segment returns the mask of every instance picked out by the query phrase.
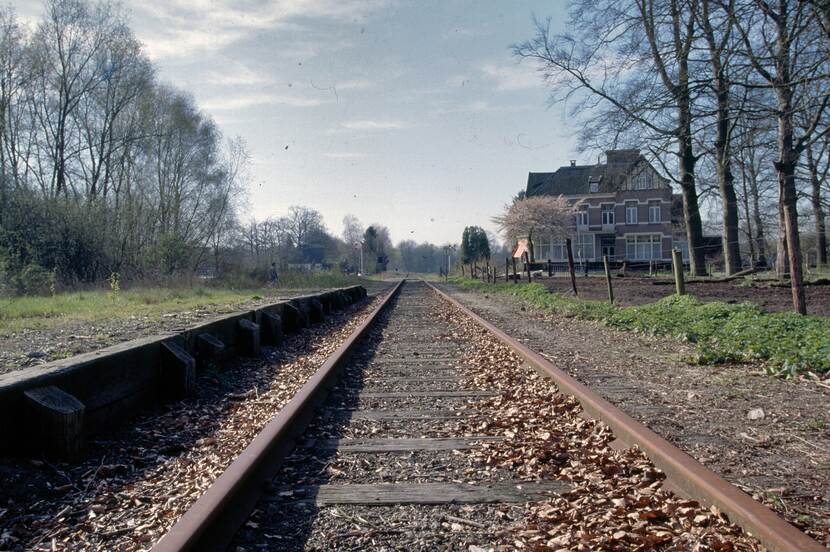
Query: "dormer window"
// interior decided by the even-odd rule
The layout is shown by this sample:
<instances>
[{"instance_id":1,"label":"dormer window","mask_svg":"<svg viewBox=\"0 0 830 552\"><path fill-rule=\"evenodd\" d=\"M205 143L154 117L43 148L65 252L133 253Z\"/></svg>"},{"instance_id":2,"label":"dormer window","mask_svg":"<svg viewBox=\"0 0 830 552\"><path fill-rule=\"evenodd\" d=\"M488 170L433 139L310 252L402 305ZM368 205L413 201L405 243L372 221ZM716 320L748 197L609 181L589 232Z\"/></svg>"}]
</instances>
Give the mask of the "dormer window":
<instances>
[{"instance_id":1,"label":"dormer window","mask_svg":"<svg viewBox=\"0 0 830 552\"><path fill-rule=\"evenodd\" d=\"M598 182L590 182L589 185L589 192L592 193L597 193L598 191Z\"/></svg>"}]
</instances>

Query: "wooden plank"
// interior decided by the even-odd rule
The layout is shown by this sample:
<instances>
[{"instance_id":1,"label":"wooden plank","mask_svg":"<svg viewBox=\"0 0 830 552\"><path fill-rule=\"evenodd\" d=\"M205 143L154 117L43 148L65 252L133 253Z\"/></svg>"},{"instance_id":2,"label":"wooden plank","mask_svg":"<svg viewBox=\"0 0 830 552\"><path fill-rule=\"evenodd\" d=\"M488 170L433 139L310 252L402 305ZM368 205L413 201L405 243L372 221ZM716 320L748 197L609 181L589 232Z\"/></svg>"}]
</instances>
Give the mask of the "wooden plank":
<instances>
[{"instance_id":1,"label":"wooden plank","mask_svg":"<svg viewBox=\"0 0 830 552\"><path fill-rule=\"evenodd\" d=\"M375 410L353 409L342 409L326 408L328 412L334 413L349 414L351 419L356 420L373 420L377 421L386 420L445 420L457 418L462 418L477 417L481 415L473 412L461 411L457 412L451 411L423 410Z\"/></svg>"},{"instance_id":2,"label":"wooden plank","mask_svg":"<svg viewBox=\"0 0 830 552\"><path fill-rule=\"evenodd\" d=\"M312 440L301 442L298 447L326 451L336 450L340 452L363 453L374 453L420 451L441 451L473 449L479 441L502 441L504 437L494 436L471 436L462 438L394 438L338 439Z\"/></svg>"},{"instance_id":3,"label":"wooden plank","mask_svg":"<svg viewBox=\"0 0 830 552\"><path fill-rule=\"evenodd\" d=\"M392 364L401 365L424 364L458 362L465 358L461 356L455 357L431 357L427 358L422 356L417 357L397 358L374 358L368 361L371 364Z\"/></svg>"},{"instance_id":4,"label":"wooden plank","mask_svg":"<svg viewBox=\"0 0 830 552\"><path fill-rule=\"evenodd\" d=\"M74 460L79 456L83 443L83 433L85 406L77 398L54 386L47 386L28 390L23 393L26 407L20 418L31 422L32 431L30 435L35 448L61 459Z\"/></svg>"},{"instance_id":5,"label":"wooden plank","mask_svg":"<svg viewBox=\"0 0 830 552\"><path fill-rule=\"evenodd\" d=\"M359 398L364 399L389 399L419 397L454 398L479 397L492 397L501 395L500 391L466 390L437 390L435 391L412 391L390 392L364 392L359 394Z\"/></svg>"},{"instance_id":6,"label":"wooden plank","mask_svg":"<svg viewBox=\"0 0 830 552\"><path fill-rule=\"evenodd\" d=\"M390 377L376 378L378 377L367 378L363 380L363 385L378 385L386 383L419 383L442 382L457 382L461 381L461 377L431 376L426 377L415 378L409 377Z\"/></svg>"},{"instance_id":7,"label":"wooden plank","mask_svg":"<svg viewBox=\"0 0 830 552\"><path fill-rule=\"evenodd\" d=\"M446 482L437 483L396 483L302 486L280 491L277 496L266 501L291 501L314 502L316 506L339 505L365 505L464 504L499 503L517 503L541 501L570 490L571 486L567 482L555 481L533 482L505 481L474 484Z\"/></svg>"}]
</instances>

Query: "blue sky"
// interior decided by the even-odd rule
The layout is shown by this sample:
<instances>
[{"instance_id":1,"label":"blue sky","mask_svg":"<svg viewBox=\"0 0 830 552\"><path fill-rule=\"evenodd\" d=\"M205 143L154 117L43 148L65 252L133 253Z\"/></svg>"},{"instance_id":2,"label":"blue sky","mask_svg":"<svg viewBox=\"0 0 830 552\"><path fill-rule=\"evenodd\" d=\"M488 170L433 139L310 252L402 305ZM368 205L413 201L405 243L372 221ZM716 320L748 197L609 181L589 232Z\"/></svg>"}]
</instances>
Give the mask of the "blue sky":
<instances>
[{"instance_id":1,"label":"blue sky","mask_svg":"<svg viewBox=\"0 0 830 552\"><path fill-rule=\"evenodd\" d=\"M459 241L464 225L477 224L495 231L491 219L525 183L527 172L553 170L574 157L573 130L566 126L561 104L548 108L546 90L531 64L517 64L508 47L533 35L532 15L552 16L555 28L563 25L565 1L543 2L352 0L292 0L277 2L205 0L154 0L129 3L134 31L159 69L159 77L190 92L204 110L211 114L227 136L240 135L247 141L253 160L247 216L262 218L284 214L290 205L305 205L320 210L329 229L339 235L344 214L355 214L363 223L378 222L389 226L394 242L404 239L440 243ZM42 7L18 0L15 7L24 20L35 21Z\"/></svg>"}]
</instances>

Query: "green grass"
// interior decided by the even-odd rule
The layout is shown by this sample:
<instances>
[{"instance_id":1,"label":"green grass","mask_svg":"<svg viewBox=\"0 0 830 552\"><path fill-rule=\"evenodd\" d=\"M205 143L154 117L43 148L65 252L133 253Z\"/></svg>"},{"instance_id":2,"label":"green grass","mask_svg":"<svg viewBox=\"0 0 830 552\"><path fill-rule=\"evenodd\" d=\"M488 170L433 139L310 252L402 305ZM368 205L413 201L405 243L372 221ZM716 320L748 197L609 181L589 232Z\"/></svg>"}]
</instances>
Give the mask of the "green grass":
<instances>
[{"instance_id":1,"label":"green grass","mask_svg":"<svg viewBox=\"0 0 830 552\"><path fill-rule=\"evenodd\" d=\"M545 310L582 319L597 320L617 329L675 338L696 344L696 354L692 360L701 364L712 364L733 361L765 361L768 372L785 377L807 372L824 373L830 372L830 319L814 316L803 316L792 313L768 313L752 303L730 304L719 302L703 302L691 296L670 296L653 303L631 307L615 307L606 302L577 299L551 293L542 285L487 284L474 280L453 280L467 288L510 294Z\"/></svg>"},{"instance_id":2,"label":"green grass","mask_svg":"<svg viewBox=\"0 0 830 552\"><path fill-rule=\"evenodd\" d=\"M232 310L251 300L256 300L269 297L290 295L292 290L334 288L358 284L362 281L356 277L324 272L315 274L289 273L280 274L279 286L274 287L233 289L216 287L170 288L147 287L122 290L116 293L102 290L60 293L53 296L27 296L0 298L0 335L22 330L52 327L67 321L85 321L90 322L139 316L157 317L165 313L191 310L204 307L222 307L227 310Z\"/></svg>"}]
</instances>

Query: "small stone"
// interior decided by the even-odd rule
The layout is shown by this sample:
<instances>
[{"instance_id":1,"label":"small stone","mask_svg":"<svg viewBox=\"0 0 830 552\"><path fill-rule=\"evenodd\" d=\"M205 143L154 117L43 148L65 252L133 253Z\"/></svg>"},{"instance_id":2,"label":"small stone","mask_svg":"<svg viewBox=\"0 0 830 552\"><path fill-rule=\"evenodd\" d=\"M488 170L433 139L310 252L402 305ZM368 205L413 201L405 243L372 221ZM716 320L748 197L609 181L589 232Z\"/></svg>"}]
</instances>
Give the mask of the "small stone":
<instances>
[{"instance_id":1,"label":"small stone","mask_svg":"<svg viewBox=\"0 0 830 552\"><path fill-rule=\"evenodd\" d=\"M761 420L765 418L766 414L762 408L757 408L750 410L747 414L747 419L752 420Z\"/></svg>"},{"instance_id":2,"label":"small stone","mask_svg":"<svg viewBox=\"0 0 830 552\"><path fill-rule=\"evenodd\" d=\"M41 351L32 351L25 354L29 358L35 359L42 358L46 356L47 356L45 352Z\"/></svg>"}]
</instances>

